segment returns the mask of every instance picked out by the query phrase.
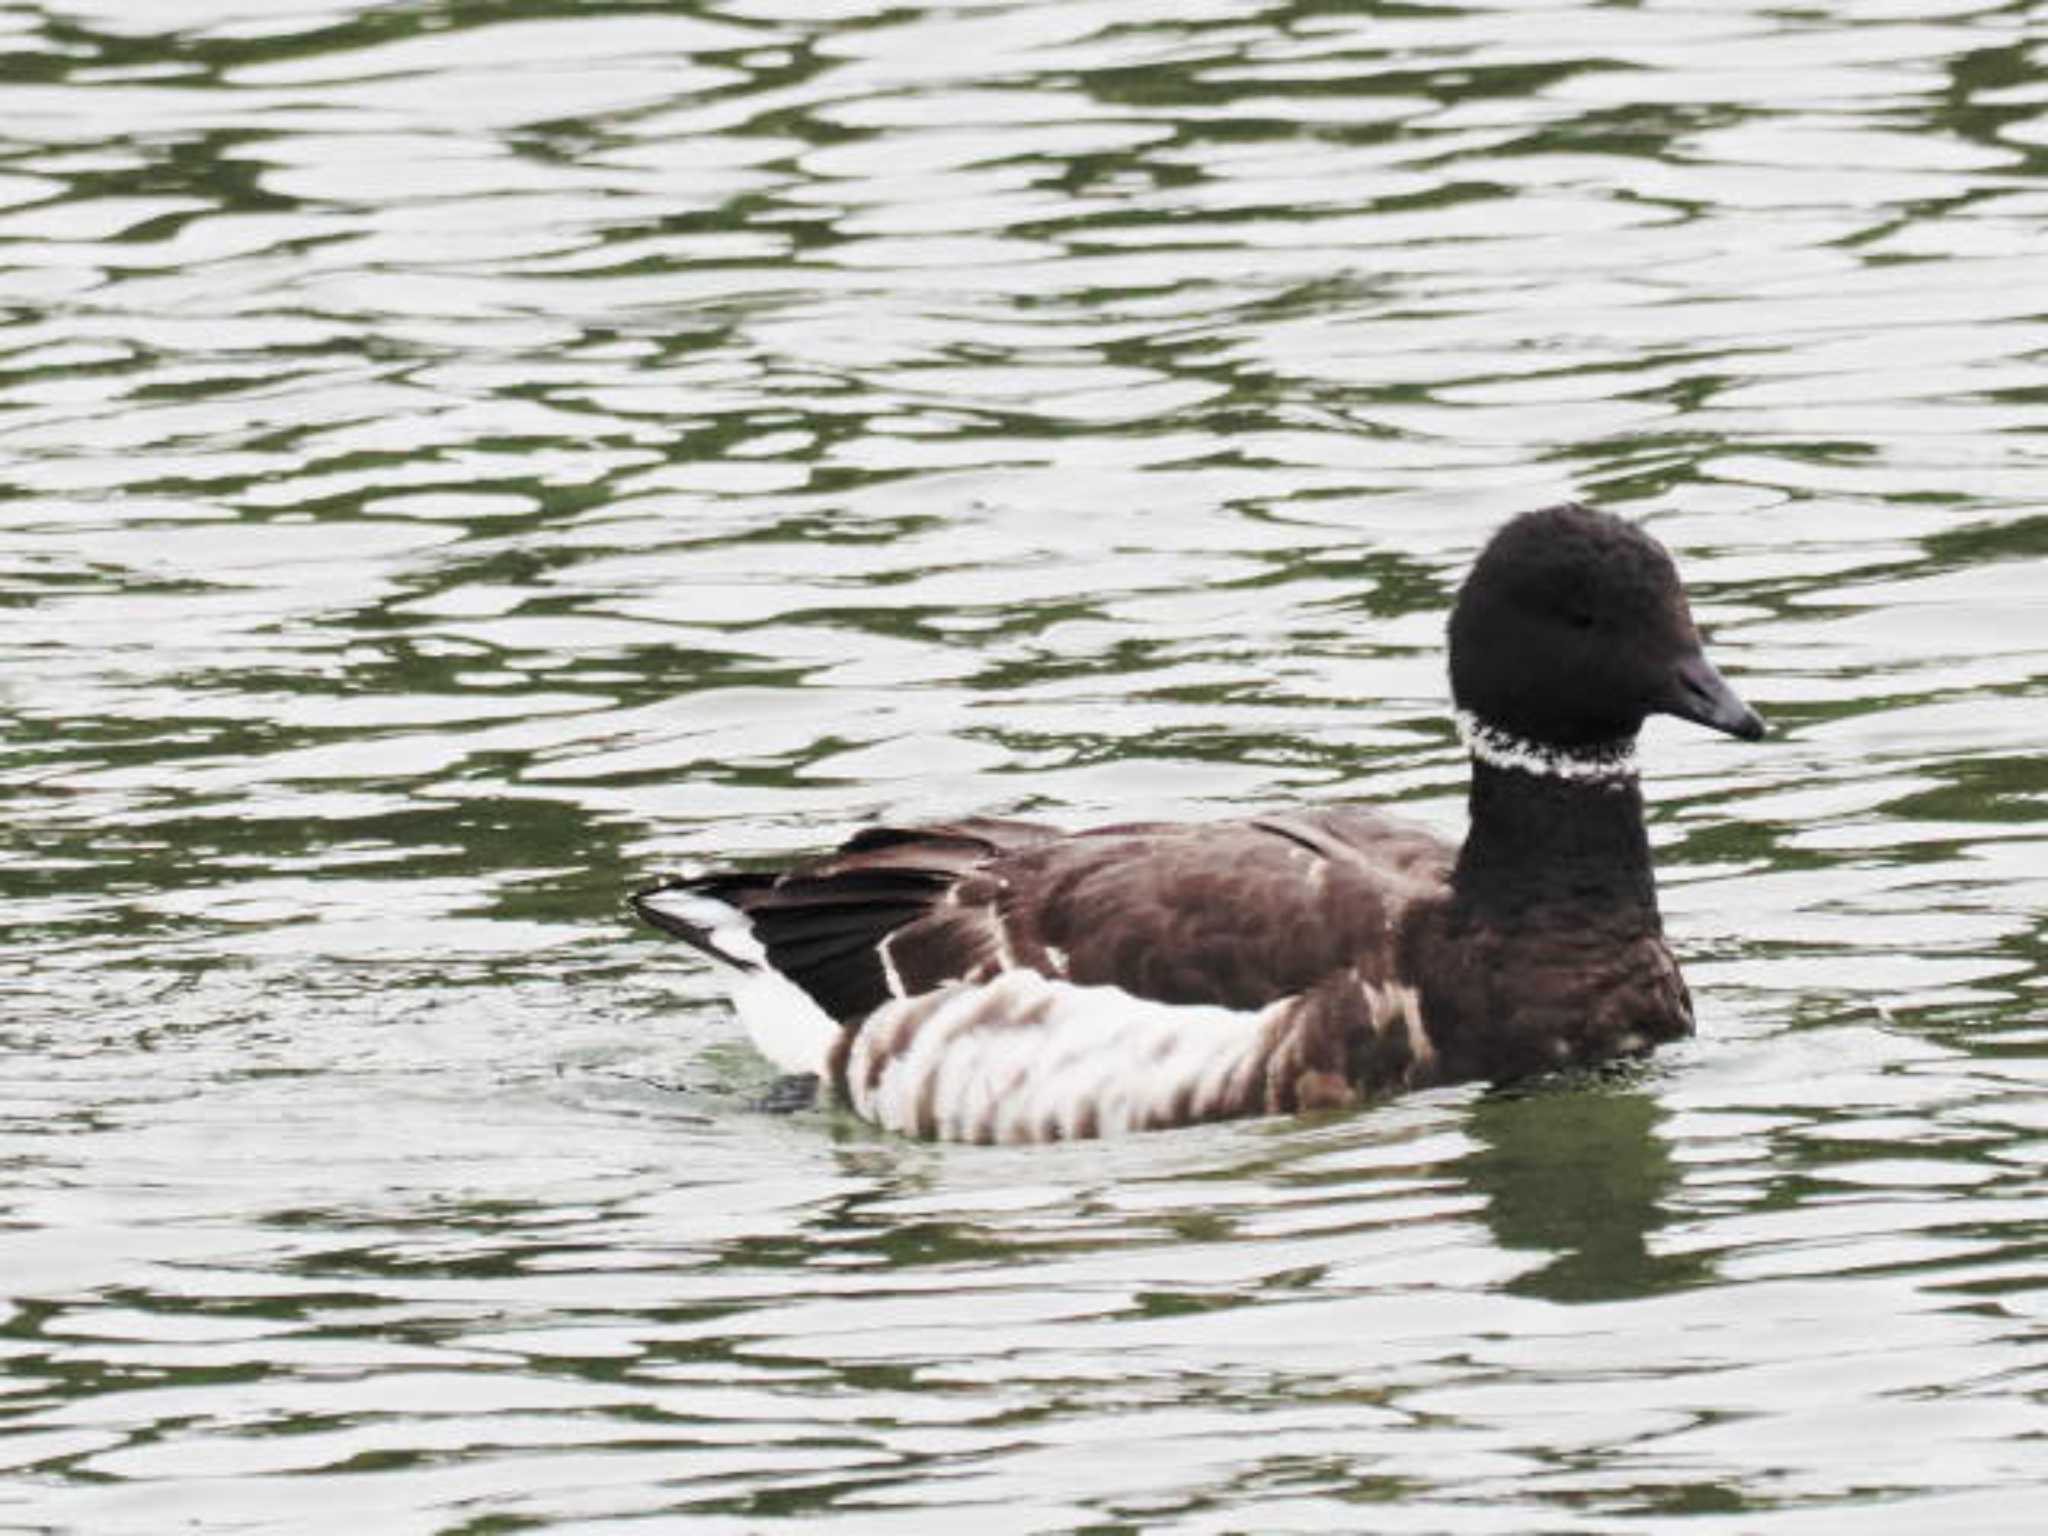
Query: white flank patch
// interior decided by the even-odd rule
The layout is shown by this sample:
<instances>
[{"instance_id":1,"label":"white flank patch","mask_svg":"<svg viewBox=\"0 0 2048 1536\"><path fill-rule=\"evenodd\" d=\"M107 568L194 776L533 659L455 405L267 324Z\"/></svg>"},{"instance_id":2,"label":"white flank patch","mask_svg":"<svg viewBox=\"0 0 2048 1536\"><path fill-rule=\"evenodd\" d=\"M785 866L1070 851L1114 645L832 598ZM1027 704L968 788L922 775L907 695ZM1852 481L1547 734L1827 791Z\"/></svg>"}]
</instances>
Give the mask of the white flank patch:
<instances>
[{"instance_id":1,"label":"white flank patch","mask_svg":"<svg viewBox=\"0 0 2048 1536\"><path fill-rule=\"evenodd\" d=\"M1527 740L1505 731L1460 708L1453 714L1457 728L1472 758L1488 766L1617 789L1638 779L1638 766L1634 740L1580 752Z\"/></svg>"},{"instance_id":2,"label":"white flank patch","mask_svg":"<svg viewBox=\"0 0 2048 1536\"><path fill-rule=\"evenodd\" d=\"M829 1075L831 1053L844 1031L808 994L781 974L764 966L746 973L733 984L730 995L736 1013L759 1052L787 1073L815 1073L822 1079Z\"/></svg>"},{"instance_id":3,"label":"white flank patch","mask_svg":"<svg viewBox=\"0 0 2048 1536\"><path fill-rule=\"evenodd\" d=\"M830 1053L842 1034L841 1027L795 984L767 966L765 951L744 913L726 903L685 891L663 891L647 899L649 904L703 931L710 946L741 969L728 973L731 1004L757 1049L785 1072L828 1074Z\"/></svg>"},{"instance_id":4,"label":"white flank patch","mask_svg":"<svg viewBox=\"0 0 2048 1536\"><path fill-rule=\"evenodd\" d=\"M1404 1032L1412 1059L1404 1075L1405 1082L1412 1083L1425 1074L1434 1066L1436 1054L1422 1021L1420 994L1415 987L1393 982L1378 984L1362 981L1361 989L1378 1033L1384 1037L1399 1029Z\"/></svg>"},{"instance_id":5,"label":"white flank patch","mask_svg":"<svg viewBox=\"0 0 2048 1536\"><path fill-rule=\"evenodd\" d=\"M906 997L908 993L891 951L891 945L896 934L892 931L876 945L876 951L885 980L886 988L892 997L900 999Z\"/></svg>"},{"instance_id":6,"label":"white flank patch","mask_svg":"<svg viewBox=\"0 0 2048 1536\"><path fill-rule=\"evenodd\" d=\"M1005 972L1014 969L1017 963L1000 909L992 907L986 913L986 918L993 936L998 969Z\"/></svg>"},{"instance_id":7,"label":"white flank patch","mask_svg":"<svg viewBox=\"0 0 2048 1536\"><path fill-rule=\"evenodd\" d=\"M1172 1123L1176 1098L1186 1105L1187 1118L1203 1119L1206 1106L1240 1101L1265 1071L1269 1017L1295 1004L1287 998L1256 1014L1214 1006L1176 1006L1140 999L1114 987L1078 987L1020 969L981 983L958 983L915 999L886 1004L867 1019L854 1039L845 1071L849 1095L858 1113L893 1131L920 1135L919 1106L929 1105L930 1132L946 1140L1025 1142L1114 1134Z\"/></svg>"}]
</instances>

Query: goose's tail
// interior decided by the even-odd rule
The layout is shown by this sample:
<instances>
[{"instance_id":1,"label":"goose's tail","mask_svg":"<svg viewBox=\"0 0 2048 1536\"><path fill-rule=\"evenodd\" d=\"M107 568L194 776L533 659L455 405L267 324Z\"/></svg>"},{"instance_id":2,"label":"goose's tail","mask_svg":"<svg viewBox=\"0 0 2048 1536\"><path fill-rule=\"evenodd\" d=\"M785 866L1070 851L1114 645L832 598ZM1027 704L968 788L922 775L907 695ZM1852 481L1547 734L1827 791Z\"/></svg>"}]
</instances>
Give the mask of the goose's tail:
<instances>
[{"instance_id":1,"label":"goose's tail","mask_svg":"<svg viewBox=\"0 0 2048 1536\"><path fill-rule=\"evenodd\" d=\"M831 1078L833 1053L844 1035L840 1026L803 990L773 968L743 904L765 893L775 883L772 875L729 874L703 877L671 877L632 894L628 903L640 920L696 949L725 969L735 1011L760 1053L786 1072Z\"/></svg>"}]
</instances>

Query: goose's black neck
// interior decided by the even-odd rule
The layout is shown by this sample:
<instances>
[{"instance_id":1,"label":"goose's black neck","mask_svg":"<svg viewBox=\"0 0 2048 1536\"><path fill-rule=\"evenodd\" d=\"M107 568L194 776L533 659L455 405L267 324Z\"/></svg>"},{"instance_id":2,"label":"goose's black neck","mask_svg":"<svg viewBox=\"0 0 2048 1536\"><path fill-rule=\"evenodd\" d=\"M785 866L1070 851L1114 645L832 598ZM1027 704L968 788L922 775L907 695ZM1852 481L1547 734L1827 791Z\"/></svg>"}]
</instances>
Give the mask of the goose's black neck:
<instances>
[{"instance_id":1,"label":"goose's black neck","mask_svg":"<svg viewBox=\"0 0 2048 1536\"><path fill-rule=\"evenodd\" d=\"M1573 920L1572 914L1632 915L1644 920L1650 932L1659 928L1656 894L1639 781L1632 774L1590 781L1498 765L1474 758L1470 794L1470 832L1457 861L1452 883L1457 903L1473 915L1515 924Z\"/></svg>"}]
</instances>

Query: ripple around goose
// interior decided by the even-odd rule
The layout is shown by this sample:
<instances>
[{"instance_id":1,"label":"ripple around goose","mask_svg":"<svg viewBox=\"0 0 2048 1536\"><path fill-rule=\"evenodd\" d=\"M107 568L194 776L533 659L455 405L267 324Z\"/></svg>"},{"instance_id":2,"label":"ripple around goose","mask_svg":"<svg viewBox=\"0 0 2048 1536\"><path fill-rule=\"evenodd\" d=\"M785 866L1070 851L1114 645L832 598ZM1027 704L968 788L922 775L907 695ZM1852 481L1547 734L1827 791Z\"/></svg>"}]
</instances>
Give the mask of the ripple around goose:
<instances>
[{"instance_id":1,"label":"ripple around goose","mask_svg":"<svg viewBox=\"0 0 2048 1536\"><path fill-rule=\"evenodd\" d=\"M924 828L871 827L826 856L776 872L677 877L636 894L635 911L728 967L740 1016L764 1053L791 1072L818 1074L877 1124L916 1136L1001 1143L1081 1138L1240 1116L1340 1108L1403 1089L1476 1078L1500 1081L1642 1053L1693 1031L1691 999L1662 933L1634 748L1644 718L1660 711L1754 740L1764 726L1705 658L1674 563L1656 540L1624 519L1568 503L1515 517L1494 535L1462 587L1448 626L1452 692L1471 759L1470 834L1461 848L1363 805L1334 805L1211 823L1133 823L1073 833L1022 821L978 817Z\"/></svg>"}]
</instances>

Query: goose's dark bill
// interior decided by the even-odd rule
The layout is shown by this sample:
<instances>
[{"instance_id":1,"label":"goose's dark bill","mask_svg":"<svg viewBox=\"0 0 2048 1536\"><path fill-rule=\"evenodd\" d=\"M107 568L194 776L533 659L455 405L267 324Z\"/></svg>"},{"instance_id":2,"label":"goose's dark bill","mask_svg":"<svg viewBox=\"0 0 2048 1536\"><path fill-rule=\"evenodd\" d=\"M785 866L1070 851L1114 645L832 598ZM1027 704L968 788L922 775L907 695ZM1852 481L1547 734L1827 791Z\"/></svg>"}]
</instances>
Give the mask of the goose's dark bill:
<instances>
[{"instance_id":1,"label":"goose's dark bill","mask_svg":"<svg viewBox=\"0 0 2048 1536\"><path fill-rule=\"evenodd\" d=\"M1735 692L1705 655L1696 651L1682 659L1673 670L1667 690L1653 703L1653 710L1685 719L1745 740L1759 740L1765 733L1765 722Z\"/></svg>"}]
</instances>

